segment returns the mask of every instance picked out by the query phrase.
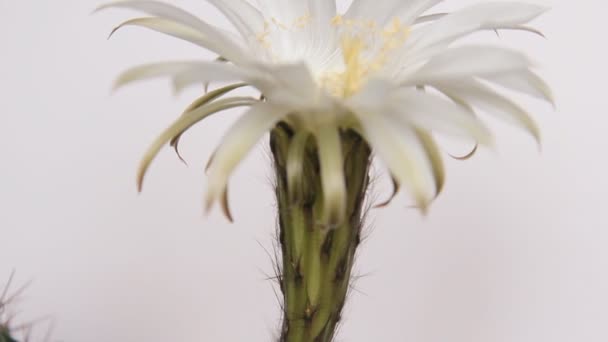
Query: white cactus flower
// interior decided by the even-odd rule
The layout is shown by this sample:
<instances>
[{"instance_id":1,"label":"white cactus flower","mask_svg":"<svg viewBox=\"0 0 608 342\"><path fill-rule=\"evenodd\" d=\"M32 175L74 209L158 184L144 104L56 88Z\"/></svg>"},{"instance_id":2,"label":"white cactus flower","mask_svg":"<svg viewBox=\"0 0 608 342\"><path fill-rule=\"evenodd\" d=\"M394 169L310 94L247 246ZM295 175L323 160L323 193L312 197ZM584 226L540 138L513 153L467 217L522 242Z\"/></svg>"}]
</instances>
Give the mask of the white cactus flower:
<instances>
[{"instance_id":1,"label":"white cactus flower","mask_svg":"<svg viewBox=\"0 0 608 342\"><path fill-rule=\"evenodd\" d=\"M482 30L520 30L539 33L525 25L546 11L544 7L516 2L486 2L446 14L426 14L442 0L383 0L381 4L371 0L354 0L346 13L337 13L335 0L207 0L227 17L234 27L234 32L216 27L183 10L162 2L143 0L122 0L103 5L98 8L126 8L146 13L149 17L132 19L118 26L140 26L185 40L205 48L222 58L212 61L170 61L139 66L127 71L118 78L117 86L157 77L170 77L176 89L213 82L231 82L236 84L208 93L191 106L154 144L144 158L139 176L140 184L146 169L160 148L170 142L174 146L183 132L209 115L230 108L245 106L249 108L227 133L213 155L208 167L207 208L219 201L226 201L227 182L234 169L262 136L280 122L286 122L295 132L305 132L314 138L318 146L324 201L330 224L344 219L346 191L339 132L352 129L363 137L391 174L396 185L408 188L420 209L426 207L443 185L443 166L432 134L471 138L483 145L492 144L492 135L477 116L475 110L507 120L539 139L538 127L522 108L496 91L492 85L498 85L552 102L551 90L535 72L533 63L520 52L496 46L455 44L460 39ZM241 86L253 86L264 96L260 99L243 97L218 98Z\"/></svg>"}]
</instances>

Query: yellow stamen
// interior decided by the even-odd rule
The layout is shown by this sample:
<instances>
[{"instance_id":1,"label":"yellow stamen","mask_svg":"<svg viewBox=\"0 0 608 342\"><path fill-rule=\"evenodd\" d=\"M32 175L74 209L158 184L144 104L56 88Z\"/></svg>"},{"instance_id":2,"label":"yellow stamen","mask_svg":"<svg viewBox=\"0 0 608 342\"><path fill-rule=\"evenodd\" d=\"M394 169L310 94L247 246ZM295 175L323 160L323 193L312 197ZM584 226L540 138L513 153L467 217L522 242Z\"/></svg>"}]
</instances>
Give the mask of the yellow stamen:
<instances>
[{"instance_id":1,"label":"yellow stamen","mask_svg":"<svg viewBox=\"0 0 608 342\"><path fill-rule=\"evenodd\" d=\"M320 81L327 90L336 96L346 98L351 96L360 90L372 73L381 69L387 62L392 52L404 44L410 33L409 27L403 25L398 18L394 18L388 27L381 31L377 31L377 25L374 21L349 19L345 20L340 16L332 18L332 25L344 27L341 44L344 69L340 71L329 72L321 76Z\"/></svg>"},{"instance_id":2,"label":"yellow stamen","mask_svg":"<svg viewBox=\"0 0 608 342\"><path fill-rule=\"evenodd\" d=\"M366 73L366 67L362 61L361 55L365 47L362 40L358 38L345 36L341 41L343 58L345 69L342 74L343 80L343 85L342 96L346 98L350 96L360 89L364 77Z\"/></svg>"},{"instance_id":3,"label":"yellow stamen","mask_svg":"<svg viewBox=\"0 0 608 342\"><path fill-rule=\"evenodd\" d=\"M310 21L312 17L311 16L308 12L307 14L297 18L294 23L293 26L297 28L304 28Z\"/></svg>"},{"instance_id":4,"label":"yellow stamen","mask_svg":"<svg viewBox=\"0 0 608 342\"><path fill-rule=\"evenodd\" d=\"M286 30L290 29L288 27L288 26L284 24L275 18L271 18L271 19L274 24L281 29Z\"/></svg>"},{"instance_id":5,"label":"yellow stamen","mask_svg":"<svg viewBox=\"0 0 608 342\"><path fill-rule=\"evenodd\" d=\"M264 31L260 33L257 34L256 38L263 46L268 47L270 46L270 42L268 41L268 37L270 34L270 24L267 20L264 23Z\"/></svg>"},{"instance_id":6,"label":"yellow stamen","mask_svg":"<svg viewBox=\"0 0 608 342\"><path fill-rule=\"evenodd\" d=\"M343 22L343 17L340 15L336 15L338 16L333 17L331 21L331 24L334 26L338 26L342 24Z\"/></svg>"}]
</instances>

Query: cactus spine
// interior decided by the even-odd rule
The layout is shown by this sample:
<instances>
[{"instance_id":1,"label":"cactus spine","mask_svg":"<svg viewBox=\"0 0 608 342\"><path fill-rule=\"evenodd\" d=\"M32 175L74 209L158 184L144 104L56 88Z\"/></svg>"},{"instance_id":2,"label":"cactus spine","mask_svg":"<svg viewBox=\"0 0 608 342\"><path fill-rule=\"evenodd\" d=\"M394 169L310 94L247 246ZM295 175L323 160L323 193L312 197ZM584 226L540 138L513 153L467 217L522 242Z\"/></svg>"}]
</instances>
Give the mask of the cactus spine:
<instances>
[{"instance_id":1,"label":"cactus spine","mask_svg":"<svg viewBox=\"0 0 608 342\"><path fill-rule=\"evenodd\" d=\"M8 281L4 287L0 292L0 342L17 342L17 340L12 337L12 332L10 326L10 320L6 316L6 307L13 297L7 298L10 285L14 276L14 270L10 276Z\"/></svg>"}]
</instances>

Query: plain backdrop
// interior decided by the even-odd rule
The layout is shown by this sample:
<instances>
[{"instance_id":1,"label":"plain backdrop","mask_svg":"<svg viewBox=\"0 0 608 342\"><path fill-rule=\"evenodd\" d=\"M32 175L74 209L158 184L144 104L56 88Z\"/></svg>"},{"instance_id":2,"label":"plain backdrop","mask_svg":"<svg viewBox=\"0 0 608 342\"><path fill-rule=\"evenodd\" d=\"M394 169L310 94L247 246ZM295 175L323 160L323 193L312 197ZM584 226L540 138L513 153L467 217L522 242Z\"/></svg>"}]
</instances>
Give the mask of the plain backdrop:
<instances>
[{"instance_id":1,"label":"plain backdrop","mask_svg":"<svg viewBox=\"0 0 608 342\"><path fill-rule=\"evenodd\" d=\"M134 178L137 164L148 143L198 94L194 89L174 98L167 81L145 82L111 94L111 82L120 71L139 63L170 59L211 58L210 54L186 43L140 29L126 29L108 42L106 38L113 25L138 14L119 10L89 15L101 0L0 0L0 287L16 269L12 290L33 281L11 309L18 313L16 323L49 316L56 322L52 341L80 342L233 341L270 341L278 333L280 306L273 289L273 244L276 227L270 163L265 139L238 169L231 182L232 207L237 222L229 224L217 210L205 218L201 200L205 187L204 164L227 127L239 115L238 111L215 117L192 130L182 141L187 167L168 149L163 150L150 169L143 194L137 195ZM410 208L407 196L401 196L388 208L371 211L366 240L359 253L357 275L337 341L484 342L603 342L608 340L608 154L608 117L606 111L606 2L599 0L550 0L537 2L553 9L533 24L547 34L547 40L521 33L481 34L479 39L523 49L542 65L541 71L556 92L557 110L528 98L518 98L539 123L543 133L542 153L525 134L491 120L499 144L496 151L482 150L473 160L462 162L447 158L448 178L444 194L435 202L426 218ZM172 2L227 28L227 22L203 0L181 0ZM377 181L374 192L380 198L389 194L380 168L376 168ZM450 0L436 10L452 10L477 1ZM467 153L467 143L443 145L447 153ZM43 334L48 324L45 320L34 325L34 333Z\"/></svg>"}]
</instances>

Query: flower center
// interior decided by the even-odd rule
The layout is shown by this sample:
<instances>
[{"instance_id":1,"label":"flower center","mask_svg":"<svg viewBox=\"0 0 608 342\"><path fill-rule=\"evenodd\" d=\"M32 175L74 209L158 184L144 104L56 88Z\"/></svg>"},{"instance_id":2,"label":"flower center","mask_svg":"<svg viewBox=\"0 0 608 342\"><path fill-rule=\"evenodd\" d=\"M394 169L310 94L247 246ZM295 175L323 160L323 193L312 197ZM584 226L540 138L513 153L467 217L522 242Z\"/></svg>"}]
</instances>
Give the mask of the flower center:
<instances>
[{"instance_id":1,"label":"flower center","mask_svg":"<svg viewBox=\"0 0 608 342\"><path fill-rule=\"evenodd\" d=\"M343 19L340 15L332 19L332 25L338 27L340 34L340 46L342 57L342 66L336 70L327 72L321 75L320 82L324 88L337 97L346 98L351 96L360 90L370 76L379 71L385 66L391 54L405 43L410 33L409 27L402 25L398 18L394 18L389 26L383 29L379 29L374 21Z\"/></svg>"},{"instance_id":2,"label":"flower center","mask_svg":"<svg viewBox=\"0 0 608 342\"><path fill-rule=\"evenodd\" d=\"M318 67L326 63L330 65L328 69L320 72L316 70L318 83L331 94L340 98L347 98L358 92L370 77L381 70L387 63L392 53L405 43L410 34L410 28L402 23L398 18L393 18L389 25L381 28L374 20L356 19L346 19L339 15L331 19L330 25L337 34L339 45L334 47L341 57L335 61L326 59L334 57L328 49L330 57L326 56L324 60L315 60L319 55L308 55L309 51L307 46L300 41L307 41L310 37L309 25L312 20L311 14L306 14L287 24L280 22L275 17L265 22L264 31L255 36L258 43L265 48L274 62L306 59L310 63L320 65L311 65Z\"/></svg>"}]
</instances>

